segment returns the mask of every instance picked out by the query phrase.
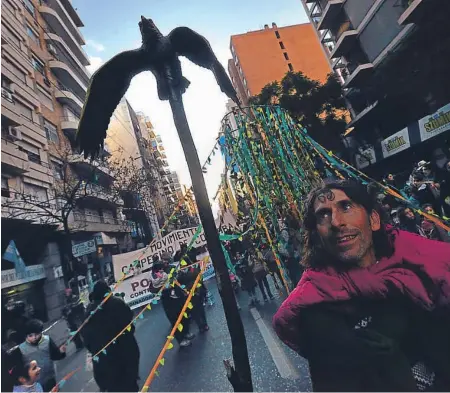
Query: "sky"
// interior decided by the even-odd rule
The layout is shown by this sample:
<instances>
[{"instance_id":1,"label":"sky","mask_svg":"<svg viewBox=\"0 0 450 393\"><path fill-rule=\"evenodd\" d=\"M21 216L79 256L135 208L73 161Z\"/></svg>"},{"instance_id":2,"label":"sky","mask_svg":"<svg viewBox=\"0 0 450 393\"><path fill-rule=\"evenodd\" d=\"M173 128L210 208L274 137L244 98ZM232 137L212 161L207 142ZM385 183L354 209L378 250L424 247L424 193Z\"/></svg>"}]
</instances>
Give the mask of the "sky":
<instances>
[{"instance_id":1,"label":"sky","mask_svg":"<svg viewBox=\"0 0 450 393\"><path fill-rule=\"evenodd\" d=\"M276 23L279 27L309 22L300 0L126 0L71 0L85 26L80 30L86 41L84 48L88 54L91 64L88 68L92 71L116 54L124 50L134 49L140 46L141 40L138 24L141 15L152 19L163 34L168 34L174 27L187 26L206 37L209 41L217 57L227 70L227 62L231 55L229 48L230 36L260 29L266 24ZM183 98L188 119L201 163L203 164L214 144L220 129L221 120L225 114L225 105L228 99L220 90L212 73L181 58L183 75L192 82ZM149 71L134 77L126 96L134 110L144 112L151 120L157 133L161 135L171 169L176 170L182 183L191 186L191 180L177 132L174 125L169 103L158 99L154 77ZM220 184L220 175L223 171L223 164L220 155L216 153L205 177L209 197L213 198ZM217 205L213 204L213 210L217 212Z\"/></svg>"}]
</instances>

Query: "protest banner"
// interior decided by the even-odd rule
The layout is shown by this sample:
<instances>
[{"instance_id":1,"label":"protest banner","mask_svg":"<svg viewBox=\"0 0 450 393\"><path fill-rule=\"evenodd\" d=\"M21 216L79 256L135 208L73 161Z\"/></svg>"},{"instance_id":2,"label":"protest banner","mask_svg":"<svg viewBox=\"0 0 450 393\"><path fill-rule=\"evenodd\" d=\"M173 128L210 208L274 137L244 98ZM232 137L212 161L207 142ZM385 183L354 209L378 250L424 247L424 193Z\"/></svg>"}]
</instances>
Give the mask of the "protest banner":
<instances>
[{"instance_id":1,"label":"protest banner","mask_svg":"<svg viewBox=\"0 0 450 393\"><path fill-rule=\"evenodd\" d=\"M115 294L123 294L123 299L131 309L134 309L147 304L151 302L154 296L154 295L150 290L150 272L147 272L134 276L129 279L122 281L114 291ZM208 252L207 252L197 256L198 261L207 259L207 265L203 274L203 280L207 280L215 276L214 268L212 264L211 259Z\"/></svg>"},{"instance_id":2,"label":"protest banner","mask_svg":"<svg viewBox=\"0 0 450 393\"><path fill-rule=\"evenodd\" d=\"M156 241L148 247L130 252L111 256L113 257L114 274L117 281L125 273L134 273L134 261L138 260L139 262L137 269L143 271L150 269L152 265L154 255L161 255L162 252L167 252L172 255L181 248L181 244L188 244L193 238L197 228L193 227L192 228L182 229L173 231L159 240ZM203 229L195 241L193 245L194 248L206 245L206 242Z\"/></svg>"}]
</instances>

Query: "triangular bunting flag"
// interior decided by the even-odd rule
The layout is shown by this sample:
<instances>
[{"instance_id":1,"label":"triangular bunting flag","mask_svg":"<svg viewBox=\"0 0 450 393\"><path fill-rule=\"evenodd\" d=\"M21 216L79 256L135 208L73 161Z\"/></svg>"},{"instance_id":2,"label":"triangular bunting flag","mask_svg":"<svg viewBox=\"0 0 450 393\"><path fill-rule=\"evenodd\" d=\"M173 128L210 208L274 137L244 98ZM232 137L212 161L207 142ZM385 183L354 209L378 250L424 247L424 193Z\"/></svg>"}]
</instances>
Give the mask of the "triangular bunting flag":
<instances>
[{"instance_id":1,"label":"triangular bunting flag","mask_svg":"<svg viewBox=\"0 0 450 393\"><path fill-rule=\"evenodd\" d=\"M145 307L149 310L151 310L151 305L149 304Z\"/></svg>"},{"instance_id":2,"label":"triangular bunting flag","mask_svg":"<svg viewBox=\"0 0 450 393\"><path fill-rule=\"evenodd\" d=\"M131 330L131 325L128 325L126 329L130 332Z\"/></svg>"},{"instance_id":3,"label":"triangular bunting flag","mask_svg":"<svg viewBox=\"0 0 450 393\"><path fill-rule=\"evenodd\" d=\"M188 303L188 308L191 309L193 308L193 306L191 302Z\"/></svg>"},{"instance_id":4,"label":"triangular bunting flag","mask_svg":"<svg viewBox=\"0 0 450 393\"><path fill-rule=\"evenodd\" d=\"M165 359L163 358L162 359L161 358L159 362L163 367L165 363Z\"/></svg>"},{"instance_id":5,"label":"triangular bunting flag","mask_svg":"<svg viewBox=\"0 0 450 393\"><path fill-rule=\"evenodd\" d=\"M169 350L173 348L174 347L173 343L170 342L167 347L168 350L169 348Z\"/></svg>"},{"instance_id":6,"label":"triangular bunting flag","mask_svg":"<svg viewBox=\"0 0 450 393\"><path fill-rule=\"evenodd\" d=\"M180 324L178 324L177 328L179 332L182 332L183 328L183 326L180 322Z\"/></svg>"}]
</instances>

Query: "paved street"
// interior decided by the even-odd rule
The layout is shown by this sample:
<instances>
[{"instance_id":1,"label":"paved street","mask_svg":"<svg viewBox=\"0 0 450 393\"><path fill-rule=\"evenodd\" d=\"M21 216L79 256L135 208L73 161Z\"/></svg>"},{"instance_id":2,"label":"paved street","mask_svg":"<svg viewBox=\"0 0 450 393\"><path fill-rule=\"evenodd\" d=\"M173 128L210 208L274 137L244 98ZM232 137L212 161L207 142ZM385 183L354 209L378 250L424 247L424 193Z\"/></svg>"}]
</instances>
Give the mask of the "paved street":
<instances>
[{"instance_id":1,"label":"paved street","mask_svg":"<svg viewBox=\"0 0 450 393\"><path fill-rule=\"evenodd\" d=\"M231 358L231 346L227 328L215 280L206 282L213 293L216 301L215 306L207 306L207 317L210 328L209 332L196 336L191 347L179 350L176 342L173 350L168 351L165 356L165 365L159 369L161 375L155 378L151 386L150 391L233 391L226 377L222 359ZM242 307L241 314L246 332L255 391L310 391L311 387L306 361L279 342L271 327L271 318L281 300L281 298L249 310L246 293L240 293L238 297ZM143 384L171 328L160 305L159 305L144 314L145 318L137 323L136 336L141 349L140 369L141 385ZM90 373L83 368L64 385L61 391L99 391ZM61 377L85 362L86 350L73 353L66 359L57 364L58 377ZM198 333L195 324L190 331Z\"/></svg>"}]
</instances>

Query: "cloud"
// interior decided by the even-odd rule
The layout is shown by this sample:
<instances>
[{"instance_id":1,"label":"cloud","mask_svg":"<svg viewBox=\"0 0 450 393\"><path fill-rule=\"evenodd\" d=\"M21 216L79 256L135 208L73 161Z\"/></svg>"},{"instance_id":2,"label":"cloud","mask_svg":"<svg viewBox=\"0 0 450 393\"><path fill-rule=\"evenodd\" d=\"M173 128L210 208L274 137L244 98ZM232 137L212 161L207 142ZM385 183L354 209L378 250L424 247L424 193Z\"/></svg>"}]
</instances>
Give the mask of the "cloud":
<instances>
[{"instance_id":1,"label":"cloud","mask_svg":"<svg viewBox=\"0 0 450 393\"><path fill-rule=\"evenodd\" d=\"M104 45L93 40L88 39L86 42L86 45L94 49L95 51L100 52L104 51L105 49Z\"/></svg>"},{"instance_id":2,"label":"cloud","mask_svg":"<svg viewBox=\"0 0 450 393\"><path fill-rule=\"evenodd\" d=\"M88 71L92 74L103 64L103 62L102 58L94 56L89 56L89 59L90 65L86 67Z\"/></svg>"}]
</instances>

